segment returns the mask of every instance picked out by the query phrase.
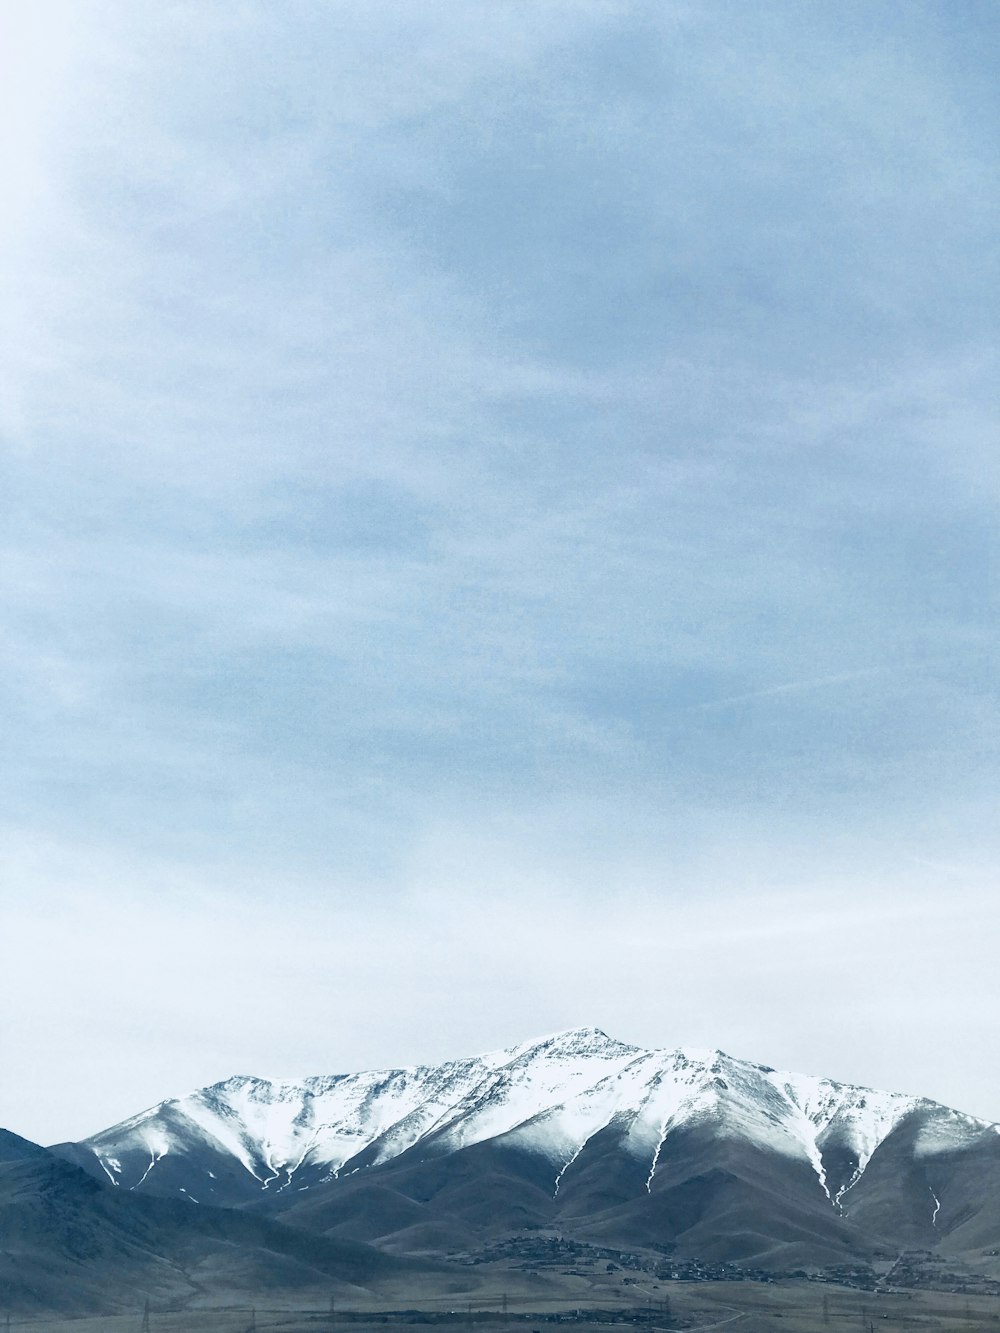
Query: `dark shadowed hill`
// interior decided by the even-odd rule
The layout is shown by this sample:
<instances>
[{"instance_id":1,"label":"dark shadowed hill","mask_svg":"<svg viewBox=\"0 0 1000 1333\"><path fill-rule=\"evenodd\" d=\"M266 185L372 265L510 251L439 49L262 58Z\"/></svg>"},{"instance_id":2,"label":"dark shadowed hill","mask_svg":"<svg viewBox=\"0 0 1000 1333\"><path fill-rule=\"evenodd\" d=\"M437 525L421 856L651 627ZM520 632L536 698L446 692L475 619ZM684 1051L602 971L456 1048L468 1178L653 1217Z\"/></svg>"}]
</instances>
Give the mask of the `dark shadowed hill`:
<instances>
[{"instance_id":1,"label":"dark shadowed hill","mask_svg":"<svg viewBox=\"0 0 1000 1333\"><path fill-rule=\"evenodd\" d=\"M167 1199L131 1195L94 1179L81 1169L14 1135L0 1139L8 1159L0 1164L0 1306L22 1311L110 1312L137 1308L144 1301L181 1303L207 1294L220 1300L273 1291L392 1290L394 1282L405 1284L426 1267L382 1253L363 1244L301 1231L265 1217Z\"/></svg>"}]
</instances>

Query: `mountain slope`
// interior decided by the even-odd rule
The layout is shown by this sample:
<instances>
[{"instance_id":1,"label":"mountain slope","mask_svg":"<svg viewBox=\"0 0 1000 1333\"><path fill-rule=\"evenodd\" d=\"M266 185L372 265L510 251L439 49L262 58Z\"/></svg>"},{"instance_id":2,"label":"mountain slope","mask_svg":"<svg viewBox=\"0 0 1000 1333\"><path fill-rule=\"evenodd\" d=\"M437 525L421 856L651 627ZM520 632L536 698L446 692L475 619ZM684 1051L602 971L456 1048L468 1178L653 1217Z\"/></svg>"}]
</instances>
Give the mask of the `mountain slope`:
<instances>
[{"instance_id":1,"label":"mountain slope","mask_svg":"<svg viewBox=\"0 0 1000 1333\"><path fill-rule=\"evenodd\" d=\"M56 1150L127 1191L279 1211L296 1224L425 1252L463 1245L469 1237L555 1223L580 1235L628 1244L675 1244L688 1252L759 1263L837 1262L899 1243L937 1244L960 1225L977 1244L992 1207L975 1161L993 1161L999 1139L995 1128L922 1099L777 1071L716 1052L642 1050L587 1027L445 1065L286 1081L238 1077L155 1107L82 1143ZM931 1184L935 1199L953 1198L931 1218Z\"/></svg>"},{"instance_id":2,"label":"mountain slope","mask_svg":"<svg viewBox=\"0 0 1000 1333\"><path fill-rule=\"evenodd\" d=\"M0 1305L11 1311L109 1312L140 1309L145 1299L182 1305L190 1301L239 1299L264 1291L395 1290L423 1268L363 1245L312 1234L252 1214L208 1207L198 1209L181 1200L147 1197L116 1189L42 1148L0 1131L0 1149L15 1139L18 1150L0 1163Z\"/></svg>"}]
</instances>

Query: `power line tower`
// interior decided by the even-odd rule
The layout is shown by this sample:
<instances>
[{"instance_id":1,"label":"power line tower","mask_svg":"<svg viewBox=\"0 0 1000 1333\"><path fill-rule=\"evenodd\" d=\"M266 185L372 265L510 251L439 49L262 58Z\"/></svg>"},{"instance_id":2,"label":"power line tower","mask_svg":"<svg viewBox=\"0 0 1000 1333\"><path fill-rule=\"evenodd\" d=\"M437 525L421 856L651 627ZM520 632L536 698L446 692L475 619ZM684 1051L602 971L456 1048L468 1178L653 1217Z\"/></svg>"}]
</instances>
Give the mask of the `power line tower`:
<instances>
[{"instance_id":1,"label":"power line tower","mask_svg":"<svg viewBox=\"0 0 1000 1333\"><path fill-rule=\"evenodd\" d=\"M256 1320L255 1307L252 1307L250 1314L250 1322L247 1327L246 1333L256 1333Z\"/></svg>"},{"instance_id":2,"label":"power line tower","mask_svg":"<svg viewBox=\"0 0 1000 1333\"><path fill-rule=\"evenodd\" d=\"M151 1329L150 1314L150 1305L148 1297L145 1302L143 1315L139 1333L150 1333Z\"/></svg>"},{"instance_id":3,"label":"power line tower","mask_svg":"<svg viewBox=\"0 0 1000 1333\"><path fill-rule=\"evenodd\" d=\"M504 1329L508 1327L508 1295L505 1291L502 1295L502 1317Z\"/></svg>"},{"instance_id":4,"label":"power line tower","mask_svg":"<svg viewBox=\"0 0 1000 1333\"><path fill-rule=\"evenodd\" d=\"M329 1327L332 1331L336 1325L336 1300L335 1295L331 1294L329 1306Z\"/></svg>"}]
</instances>

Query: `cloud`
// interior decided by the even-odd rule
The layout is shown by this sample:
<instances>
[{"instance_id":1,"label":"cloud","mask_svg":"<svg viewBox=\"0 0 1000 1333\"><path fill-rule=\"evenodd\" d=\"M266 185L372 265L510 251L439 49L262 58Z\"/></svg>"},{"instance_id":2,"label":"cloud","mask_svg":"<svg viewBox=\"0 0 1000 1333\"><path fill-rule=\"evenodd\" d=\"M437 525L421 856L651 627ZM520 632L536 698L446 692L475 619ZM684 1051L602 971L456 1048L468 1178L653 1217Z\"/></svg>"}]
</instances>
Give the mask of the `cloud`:
<instances>
[{"instance_id":1,"label":"cloud","mask_svg":"<svg viewBox=\"0 0 1000 1333\"><path fill-rule=\"evenodd\" d=\"M817 866L837 863L858 903L883 894L876 867L920 858L983 866L995 851L996 727L996 388L993 97L985 12L963 19L934 7L849 6L838 18L771 5L425 5L405 18L371 5L228 6L77 6L51 46L29 32L19 102L20 221L5 254L12 295L4 337L1 707L10 720L2 792L13 841L100 851L106 880L125 883L114 958L216 937L280 975L274 1012L294 1006L292 921L351 947L342 982L321 986L322 1005L376 993L390 967L428 999L393 1045L389 1002L342 1058L364 1063L364 1042L401 1060L446 993L452 956L470 1020L441 1030L441 1048L508 1039L503 1014L577 1022L574 958L593 972L600 938L630 958L629 924L652 912L656 941L685 940L683 1039L709 1040L710 1021L757 1049L753 1031L723 1022L737 978L771 998L757 1012L762 1045L783 1042L778 991L803 985L801 956L779 924L795 914L837 940L824 980L872 969L904 894L894 888L867 939L813 911ZM195 969L160 968L149 1003L183 1081L212 1076L230 1041L256 1065L235 961L214 981L200 942ZM717 1004L694 987L699 951L738 891L779 942L772 975L739 960L746 936L719 945ZM483 959L472 900L484 893L508 913L523 1005ZM624 1034L660 1005L652 960L638 982L616 961L604 997ZM180 1016L184 988L228 1015L188 1066ZM246 923L171 906L187 882L244 896ZM114 1010L100 947L73 973L96 1029ZM917 919L899 997L935 962ZM439 979L404 964L391 909ZM607 885L623 885L620 929L603 929ZM854 991L891 1010L895 974ZM10 883L36 883L36 871L11 854ZM447 890L442 906L419 905L438 875ZM671 924L688 909L703 916L687 936ZM63 857L66 884L93 879Z\"/></svg>"}]
</instances>

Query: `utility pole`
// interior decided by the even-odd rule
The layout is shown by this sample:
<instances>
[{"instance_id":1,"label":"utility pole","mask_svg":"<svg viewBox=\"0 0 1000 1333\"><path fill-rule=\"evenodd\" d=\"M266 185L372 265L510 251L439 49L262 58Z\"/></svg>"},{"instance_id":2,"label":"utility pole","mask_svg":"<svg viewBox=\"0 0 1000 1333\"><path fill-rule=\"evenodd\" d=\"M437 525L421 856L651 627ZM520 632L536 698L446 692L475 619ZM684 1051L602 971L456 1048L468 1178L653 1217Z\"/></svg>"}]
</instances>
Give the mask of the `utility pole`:
<instances>
[{"instance_id":1,"label":"utility pole","mask_svg":"<svg viewBox=\"0 0 1000 1333\"><path fill-rule=\"evenodd\" d=\"M145 1303L143 1316L141 1324L140 1333L150 1333L151 1328L150 1317L150 1304L147 1297Z\"/></svg>"}]
</instances>

